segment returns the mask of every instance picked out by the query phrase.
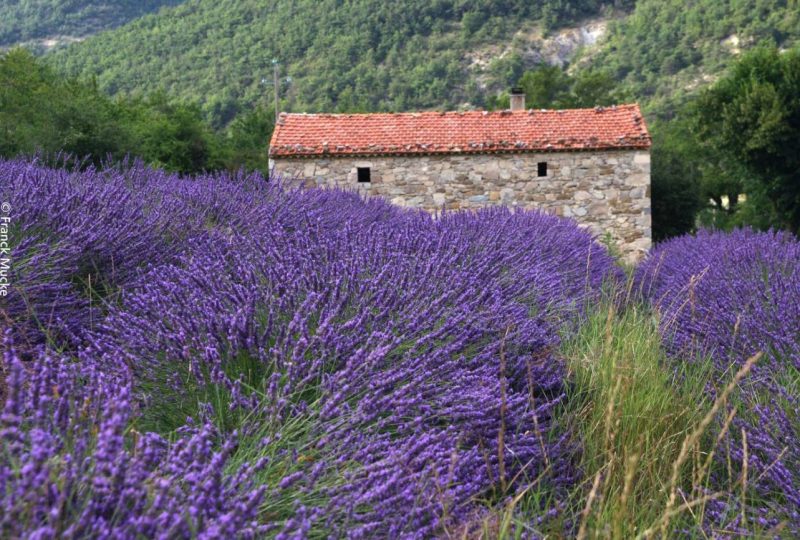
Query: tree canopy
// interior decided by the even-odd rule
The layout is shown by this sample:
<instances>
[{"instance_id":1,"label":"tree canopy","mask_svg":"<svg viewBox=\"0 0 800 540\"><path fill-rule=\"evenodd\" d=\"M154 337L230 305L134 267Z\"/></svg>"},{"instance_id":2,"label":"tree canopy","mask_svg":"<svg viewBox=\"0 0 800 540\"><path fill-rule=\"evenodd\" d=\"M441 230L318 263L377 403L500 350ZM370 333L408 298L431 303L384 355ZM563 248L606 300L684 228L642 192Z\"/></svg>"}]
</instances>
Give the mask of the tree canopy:
<instances>
[{"instance_id":1,"label":"tree canopy","mask_svg":"<svg viewBox=\"0 0 800 540\"><path fill-rule=\"evenodd\" d=\"M259 108L241 117L225 132L213 132L196 104L173 99L161 91L139 98L110 98L93 83L63 78L23 49L16 49L0 56L0 155L7 157L36 154L52 157L64 152L96 164L108 160L120 160L128 156L138 157L150 164L170 171L193 173L208 170L247 168L266 171L266 144L274 123L274 115Z\"/></svg>"},{"instance_id":2,"label":"tree canopy","mask_svg":"<svg viewBox=\"0 0 800 540\"><path fill-rule=\"evenodd\" d=\"M767 200L782 226L796 232L800 231L800 152L797 145L800 140L800 47L782 52L774 46L759 46L747 54L716 84L701 94L696 105L698 134L707 146L732 162L740 164L746 171L744 187L747 192Z\"/></svg>"}]
</instances>

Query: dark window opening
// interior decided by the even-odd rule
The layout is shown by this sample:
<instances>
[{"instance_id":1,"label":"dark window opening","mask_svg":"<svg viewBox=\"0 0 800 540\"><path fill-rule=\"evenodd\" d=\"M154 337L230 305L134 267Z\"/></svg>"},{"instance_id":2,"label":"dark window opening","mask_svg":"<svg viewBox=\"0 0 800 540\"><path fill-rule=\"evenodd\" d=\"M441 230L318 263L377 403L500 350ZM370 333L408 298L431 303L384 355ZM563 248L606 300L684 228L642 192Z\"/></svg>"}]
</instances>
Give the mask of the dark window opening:
<instances>
[{"instance_id":1,"label":"dark window opening","mask_svg":"<svg viewBox=\"0 0 800 540\"><path fill-rule=\"evenodd\" d=\"M369 167L358 167L357 170L358 183L369 183L371 180L371 172Z\"/></svg>"},{"instance_id":2,"label":"dark window opening","mask_svg":"<svg viewBox=\"0 0 800 540\"><path fill-rule=\"evenodd\" d=\"M547 176L547 162L538 162L538 175L539 177L543 177Z\"/></svg>"}]
</instances>

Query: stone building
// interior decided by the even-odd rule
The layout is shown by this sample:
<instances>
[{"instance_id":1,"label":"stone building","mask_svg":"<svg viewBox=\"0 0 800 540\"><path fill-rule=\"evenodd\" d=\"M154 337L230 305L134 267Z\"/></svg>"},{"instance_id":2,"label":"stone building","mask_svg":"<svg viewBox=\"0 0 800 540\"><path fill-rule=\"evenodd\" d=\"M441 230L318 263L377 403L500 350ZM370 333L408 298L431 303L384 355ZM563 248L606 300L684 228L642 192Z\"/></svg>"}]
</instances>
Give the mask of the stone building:
<instances>
[{"instance_id":1,"label":"stone building","mask_svg":"<svg viewBox=\"0 0 800 540\"><path fill-rule=\"evenodd\" d=\"M356 189L367 196L381 196L396 204L431 211L501 205L519 208L537 208L577 220L599 235L610 233L628 260L635 260L651 246L650 168L650 137L638 105L621 105L604 108L565 110L525 110L519 106L520 96L512 95L512 109L498 112L481 111L354 114L281 114L269 145L270 167L286 181L311 186L333 186Z\"/></svg>"}]
</instances>

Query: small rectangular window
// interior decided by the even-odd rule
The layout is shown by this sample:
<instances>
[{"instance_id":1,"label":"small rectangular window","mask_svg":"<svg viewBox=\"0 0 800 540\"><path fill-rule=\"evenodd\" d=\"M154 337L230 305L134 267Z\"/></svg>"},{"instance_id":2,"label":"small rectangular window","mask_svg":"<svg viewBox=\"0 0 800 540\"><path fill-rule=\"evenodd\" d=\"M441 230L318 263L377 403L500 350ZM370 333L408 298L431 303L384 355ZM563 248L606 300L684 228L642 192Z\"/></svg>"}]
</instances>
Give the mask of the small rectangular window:
<instances>
[{"instance_id":1,"label":"small rectangular window","mask_svg":"<svg viewBox=\"0 0 800 540\"><path fill-rule=\"evenodd\" d=\"M538 162L538 176L541 177L546 177L547 175L547 162Z\"/></svg>"},{"instance_id":2,"label":"small rectangular window","mask_svg":"<svg viewBox=\"0 0 800 540\"><path fill-rule=\"evenodd\" d=\"M370 183L371 179L371 172L369 167L357 167L357 179L358 183Z\"/></svg>"}]
</instances>

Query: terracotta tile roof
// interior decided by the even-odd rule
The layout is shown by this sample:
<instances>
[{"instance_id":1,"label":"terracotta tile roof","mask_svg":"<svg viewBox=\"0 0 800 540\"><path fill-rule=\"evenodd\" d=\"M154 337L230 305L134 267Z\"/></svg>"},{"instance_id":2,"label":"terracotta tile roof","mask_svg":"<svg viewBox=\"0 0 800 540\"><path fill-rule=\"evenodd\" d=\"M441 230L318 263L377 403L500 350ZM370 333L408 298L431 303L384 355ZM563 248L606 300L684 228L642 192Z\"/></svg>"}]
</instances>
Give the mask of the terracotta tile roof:
<instances>
[{"instance_id":1,"label":"terracotta tile roof","mask_svg":"<svg viewBox=\"0 0 800 540\"><path fill-rule=\"evenodd\" d=\"M270 143L269 156L274 157L298 157L328 155L372 155L480 153L606 149L650 148L651 140L638 105L632 104L602 108L557 110L437 112L353 114L295 114L281 113Z\"/></svg>"}]
</instances>

